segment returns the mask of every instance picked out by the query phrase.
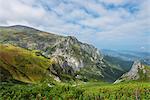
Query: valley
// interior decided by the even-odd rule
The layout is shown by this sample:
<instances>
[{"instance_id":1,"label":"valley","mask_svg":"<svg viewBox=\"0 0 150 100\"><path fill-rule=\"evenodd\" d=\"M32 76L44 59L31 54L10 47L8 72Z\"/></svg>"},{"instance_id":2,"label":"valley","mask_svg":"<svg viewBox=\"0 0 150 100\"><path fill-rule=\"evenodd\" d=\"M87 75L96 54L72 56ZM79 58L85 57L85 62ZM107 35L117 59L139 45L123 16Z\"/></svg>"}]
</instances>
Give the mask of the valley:
<instances>
[{"instance_id":1,"label":"valley","mask_svg":"<svg viewBox=\"0 0 150 100\"><path fill-rule=\"evenodd\" d=\"M62 100L127 100L150 100L150 71L149 60L143 60L145 59L149 59L149 54L145 53L137 54L124 53L120 53L112 51L108 51L104 50L100 51L92 45L85 43L80 42L76 37L70 36L63 36L41 31L27 26L15 25L17 26L4 27L0 27L0 85L0 100L37 100L47 100L51 99Z\"/></svg>"}]
</instances>

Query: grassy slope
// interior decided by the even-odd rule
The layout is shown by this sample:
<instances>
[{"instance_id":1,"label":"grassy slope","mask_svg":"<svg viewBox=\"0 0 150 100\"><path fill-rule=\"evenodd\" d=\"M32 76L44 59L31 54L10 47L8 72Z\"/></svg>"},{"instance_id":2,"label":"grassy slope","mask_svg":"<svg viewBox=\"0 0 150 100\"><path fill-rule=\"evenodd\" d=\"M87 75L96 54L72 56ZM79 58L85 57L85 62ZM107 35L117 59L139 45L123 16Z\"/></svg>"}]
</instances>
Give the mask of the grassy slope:
<instances>
[{"instance_id":1,"label":"grassy slope","mask_svg":"<svg viewBox=\"0 0 150 100\"><path fill-rule=\"evenodd\" d=\"M108 84L90 83L82 86L83 89L85 89L84 95L87 96L89 96L93 98L98 97L96 98L101 97L102 99L119 100L133 100L137 98L144 99L148 100L147 99L149 98L150 100L150 84L145 82L129 82L127 83L112 84Z\"/></svg>"},{"instance_id":2,"label":"grassy slope","mask_svg":"<svg viewBox=\"0 0 150 100\"><path fill-rule=\"evenodd\" d=\"M47 83L44 83L36 85L1 85L0 88L0 99L9 99L14 100L18 99L25 100L35 100L35 98L39 100L48 100L54 98L57 100L70 100L74 99L81 100L136 100L149 100L150 98L150 84L148 83L146 83L133 82L127 83L111 84L100 82L90 82L86 83L81 83L74 85L69 84L65 83L66 84L57 84L49 86L48 85Z\"/></svg>"},{"instance_id":3,"label":"grassy slope","mask_svg":"<svg viewBox=\"0 0 150 100\"><path fill-rule=\"evenodd\" d=\"M7 75L11 75L8 77L12 77L13 79L25 82L34 83L32 82L40 81L43 77L47 76L47 72L46 70L51 64L50 60L45 58L41 56L37 56L35 52L31 51L21 48L6 44L0 44L0 66L1 70L6 70L4 71L10 74L5 74L4 75L6 79L7 77ZM1 81L4 80L5 80L3 76L1 76Z\"/></svg>"}]
</instances>

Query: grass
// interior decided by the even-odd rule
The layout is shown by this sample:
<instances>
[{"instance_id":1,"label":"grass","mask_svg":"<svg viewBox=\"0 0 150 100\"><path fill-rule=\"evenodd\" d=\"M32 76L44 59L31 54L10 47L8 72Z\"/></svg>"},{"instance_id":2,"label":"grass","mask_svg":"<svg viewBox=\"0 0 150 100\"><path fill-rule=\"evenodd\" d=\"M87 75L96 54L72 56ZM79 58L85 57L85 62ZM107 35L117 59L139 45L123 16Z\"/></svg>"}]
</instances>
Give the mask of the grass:
<instances>
[{"instance_id":1,"label":"grass","mask_svg":"<svg viewBox=\"0 0 150 100\"><path fill-rule=\"evenodd\" d=\"M12 77L14 79L25 82L29 83L33 83L37 81L40 81L43 77L47 76L47 71L46 69L51 66L51 62L50 59L47 59L42 56L36 54L35 51L30 51L22 48L7 44L0 44L0 68L6 71L8 71Z\"/></svg>"},{"instance_id":2,"label":"grass","mask_svg":"<svg viewBox=\"0 0 150 100\"><path fill-rule=\"evenodd\" d=\"M0 99L11 100L36 100L34 99L41 100L47 100L51 99L56 100L137 100L149 100L150 98L150 85L149 83L131 82L121 83L117 84L113 84L101 82L89 82L85 83L81 82L77 82L79 83L74 83L70 84L66 83L61 83L51 84L49 87L48 83L31 84L27 85L19 84L10 84L8 85L4 84L0 86Z\"/></svg>"},{"instance_id":3,"label":"grass","mask_svg":"<svg viewBox=\"0 0 150 100\"><path fill-rule=\"evenodd\" d=\"M113 100L133 100L137 98L141 99L145 99L146 100L150 99L150 84L148 83L132 82L127 82L129 83L125 82L127 83L111 84L100 84L98 83L94 84L96 83L92 84L94 83L90 84L92 83L85 85L83 85L83 89L85 89L84 95L87 96L95 98L96 97L101 97L103 99L108 100L106 99Z\"/></svg>"}]
</instances>

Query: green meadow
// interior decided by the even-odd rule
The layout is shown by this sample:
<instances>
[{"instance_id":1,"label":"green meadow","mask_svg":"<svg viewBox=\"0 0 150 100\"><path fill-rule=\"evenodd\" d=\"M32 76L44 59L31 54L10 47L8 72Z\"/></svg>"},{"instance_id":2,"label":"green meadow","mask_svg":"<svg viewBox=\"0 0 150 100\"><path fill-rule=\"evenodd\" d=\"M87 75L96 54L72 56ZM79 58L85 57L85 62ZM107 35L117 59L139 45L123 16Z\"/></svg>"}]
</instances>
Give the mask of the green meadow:
<instances>
[{"instance_id":1,"label":"green meadow","mask_svg":"<svg viewBox=\"0 0 150 100\"><path fill-rule=\"evenodd\" d=\"M52 83L42 82L44 83L32 84L12 84L14 83L5 84L3 83L0 87L0 99L3 100L149 100L150 98L150 85L149 83L141 82L130 82L115 84L108 83L102 82L83 82L63 83Z\"/></svg>"}]
</instances>

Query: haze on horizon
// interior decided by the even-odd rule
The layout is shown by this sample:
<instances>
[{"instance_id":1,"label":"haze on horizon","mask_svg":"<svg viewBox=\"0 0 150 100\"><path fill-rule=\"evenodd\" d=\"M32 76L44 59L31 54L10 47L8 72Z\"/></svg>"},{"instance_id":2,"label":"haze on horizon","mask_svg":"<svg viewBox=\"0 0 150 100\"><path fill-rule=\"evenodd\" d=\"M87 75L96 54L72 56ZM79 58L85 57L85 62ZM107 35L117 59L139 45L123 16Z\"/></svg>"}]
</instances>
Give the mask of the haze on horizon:
<instances>
[{"instance_id":1,"label":"haze on horizon","mask_svg":"<svg viewBox=\"0 0 150 100\"><path fill-rule=\"evenodd\" d=\"M150 0L85 0L84 2L80 0L24 0L0 0L0 26L22 25L29 26L45 31L59 34L64 35L71 35L77 37L80 41L92 44L96 47L100 49L108 49L121 50L144 51L150 51L150 8L149 3L150 5Z\"/></svg>"}]
</instances>

